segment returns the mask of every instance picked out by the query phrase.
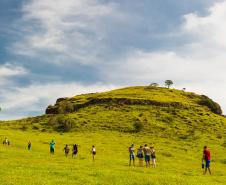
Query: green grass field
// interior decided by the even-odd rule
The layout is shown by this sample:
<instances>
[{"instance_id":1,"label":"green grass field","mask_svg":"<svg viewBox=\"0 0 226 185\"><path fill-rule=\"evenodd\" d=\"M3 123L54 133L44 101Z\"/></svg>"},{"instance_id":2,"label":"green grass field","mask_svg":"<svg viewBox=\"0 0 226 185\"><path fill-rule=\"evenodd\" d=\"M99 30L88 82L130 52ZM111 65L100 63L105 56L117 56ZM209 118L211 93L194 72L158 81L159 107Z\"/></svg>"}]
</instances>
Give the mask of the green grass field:
<instances>
[{"instance_id":1,"label":"green grass field","mask_svg":"<svg viewBox=\"0 0 226 185\"><path fill-rule=\"evenodd\" d=\"M0 122L0 140L8 137L11 142L10 147L0 145L0 185L43 185L68 184L133 185L143 184L148 185L226 185L226 179L226 137L226 118L215 112L220 108L211 100L202 96L177 90L162 88L132 87L103 93L88 94L65 99L57 103L53 107L58 113L17 120ZM129 159L128 148L133 142L136 149L141 145L148 144L155 144L157 159L157 168L138 167L138 159L134 168L128 165ZM211 167L212 175L204 175L201 166L202 151L204 145L208 145L211 151L212 157ZM66 143L70 145L78 143L78 156L74 159L65 157L63 149ZM56 149L54 157L49 154L49 143L53 138L56 142ZM92 161L91 149L92 145L96 145L97 153L95 162ZM27 143L30 139L32 143L32 151L27 151ZM96 103L86 104L94 99ZM142 127L136 128L135 122ZM105 100L102 104L97 102ZM73 110L79 106L81 108Z\"/></svg>"},{"instance_id":2,"label":"green grass field","mask_svg":"<svg viewBox=\"0 0 226 185\"><path fill-rule=\"evenodd\" d=\"M199 142L169 141L166 139L157 138L147 134L143 135L131 134L122 134L115 132L102 132L86 133L88 132L59 134L60 133L47 133L6 130L0 130L1 139L8 136L11 142L11 146L0 146L0 156L1 160L0 167L0 184L8 185L55 184L123 184L150 184L195 185L210 184L208 185L220 184L224 185L226 182L226 167L225 148L221 147L215 141L205 138ZM157 168L152 168L138 167L138 160L135 167L128 166L128 147L131 143L135 143L136 149L141 144L147 143L149 144L154 143L157 153ZM201 166L202 148L205 143L209 143L209 146L212 152L213 159L211 166L213 174L209 175L203 176ZM79 151L78 156L73 160L70 155L67 159L64 155L63 148L65 144L72 144L75 143L79 145ZM56 152L54 156L49 155L49 143L53 138L56 142ZM91 147L94 143L96 147L97 153L95 162L92 162ZM32 151L27 151L27 141L32 140Z\"/></svg>"}]
</instances>

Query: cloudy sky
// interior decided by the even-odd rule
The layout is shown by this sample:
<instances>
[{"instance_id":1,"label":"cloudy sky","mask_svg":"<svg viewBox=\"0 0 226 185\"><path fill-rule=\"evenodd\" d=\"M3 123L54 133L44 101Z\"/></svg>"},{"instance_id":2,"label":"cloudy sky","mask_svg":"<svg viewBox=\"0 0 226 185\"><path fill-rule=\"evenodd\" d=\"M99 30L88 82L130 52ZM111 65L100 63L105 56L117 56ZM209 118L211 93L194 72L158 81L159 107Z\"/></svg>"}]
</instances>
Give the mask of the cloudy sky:
<instances>
[{"instance_id":1,"label":"cloudy sky","mask_svg":"<svg viewBox=\"0 0 226 185\"><path fill-rule=\"evenodd\" d=\"M188 90L207 95L220 103L225 113L226 110L226 27L225 23L226 17L226 0L100 0L0 0L0 106L2 110L0 114L0 119L15 119L28 116L43 114L47 106L54 103L58 97L71 96L82 93L104 91L114 88L135 85L145 85L155 82L162 84L167 79L171 79L175 83L174 87L180 89L184 87Z\"/></svg>"}]
</instances>

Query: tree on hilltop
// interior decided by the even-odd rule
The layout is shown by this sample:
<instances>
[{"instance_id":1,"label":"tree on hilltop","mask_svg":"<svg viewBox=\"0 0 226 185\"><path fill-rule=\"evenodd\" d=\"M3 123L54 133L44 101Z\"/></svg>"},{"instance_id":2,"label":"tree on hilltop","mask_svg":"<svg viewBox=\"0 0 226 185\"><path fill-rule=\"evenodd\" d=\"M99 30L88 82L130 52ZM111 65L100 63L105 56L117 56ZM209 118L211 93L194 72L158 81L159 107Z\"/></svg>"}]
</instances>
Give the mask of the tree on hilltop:
<instances>
[{"instance_id":1,"label":"tree on hilltop","mask_svg":"<svg viewBox=\"0 0 226 185\"><path fill-rule=\"evenodd\" d=\"M166 80L165 82L165 86L168 88L170 88L171 85L173 85L173 81L171 80Z\"/></svg>"}]
</instances>

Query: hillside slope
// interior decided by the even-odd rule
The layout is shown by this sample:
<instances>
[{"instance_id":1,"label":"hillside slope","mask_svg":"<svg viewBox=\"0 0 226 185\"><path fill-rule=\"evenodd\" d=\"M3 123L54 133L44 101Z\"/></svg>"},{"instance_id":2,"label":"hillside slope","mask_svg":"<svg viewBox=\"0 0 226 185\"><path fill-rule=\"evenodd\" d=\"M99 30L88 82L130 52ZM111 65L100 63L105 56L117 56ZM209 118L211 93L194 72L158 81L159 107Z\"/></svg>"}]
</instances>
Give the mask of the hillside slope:
<instances>
[{"instance_id":1,"label":"hillside slope","mask_svg":"<svg viewBox=\"0 0 226 185\"><path fill-rule=\"evenodd\" d=\"M45 115L13 121L0 122L0 135L2 140L6 137L10 139L11 146L0 146L0 156L1 160L0 167L0 184L28 185L39 184L53 185L58 184L92 184L97 185L101 184L112 185L137 185L142 183L154 185L226 185L226 160L225 156L226 140L226 118L222 116L220 106L207 97L187 92L172 89L143 87L131 87L102 93L85 94L69 98L61 98L57 100L56 104L47 108ZM135 146L136 151L139 146L146 144L155 146L157 158L157 168L138 167L138 159L134 167L128 166L128 148L132 142ZM211 151L212 158L211 165L212 175L203 176L201 166L202 150L204 145L208 145ZM67 143L71 148L75 142L78 146L78 155L74 158L64 156L63 149ZM53 138L56 142L56 150L54 156L49 155L49 143ZM97 150L95 162L92 161L91 150L93 144ZM27 141L32 141L32 151L27 151Z\"/></svg>"},{"instance_id":2,"label":"hillside slope","mask_svg":"<svg viewBox=\"0 0 226 185\"><path fill-rule=\"evenodd\" d=\"M168 138L196 139L204 135L222 139L225 135L226 125L226 121L225 117L221 115L222 111L219 105L205 96L179 90L156 87L149 87L140 86L124 88L102 93L85 94L69 98L59 98L54 106L49 106L46 110L46 115L21 120L12 122L3 122L0 127L7 127L16 128L24 130L29 129L48 131L54 130L59 131L84 131L107 130L112 130L130 133L138 132L145 133L151 133L157 136Z\"/></svg>"}]
</instances>

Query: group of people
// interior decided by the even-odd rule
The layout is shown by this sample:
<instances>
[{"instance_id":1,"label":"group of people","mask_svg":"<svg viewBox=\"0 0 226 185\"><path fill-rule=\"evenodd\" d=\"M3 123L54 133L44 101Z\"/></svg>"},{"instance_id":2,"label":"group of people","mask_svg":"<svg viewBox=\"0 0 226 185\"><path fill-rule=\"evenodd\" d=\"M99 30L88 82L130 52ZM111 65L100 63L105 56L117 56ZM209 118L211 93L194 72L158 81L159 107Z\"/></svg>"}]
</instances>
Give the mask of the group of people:
<instances>
[{"instance_id":1,"label":"group of people","mask_svg":"<svg viewBox=\"0 0 226 185\"><path fill-rule=\"evenodd\" d=\"M8 138L5 138L3 141L3 145L10 145L10 142Z\"/></svg>"},{"instance_id":2,"label":"group of people","mask_svg":"<svg viewBox=\"0 0 226 185\"><path fill-rule=\"evenodd\" d=\"M53 139L49 144L50 148L50 153L52 156L55 152L55 147L56 143ZM73 158L77 155L78 151L78 147L77 144L73 144L72 149L72 158ZM67 143L63 149L64 152L66 157L68 157L68 156L70 152L70 148L68 144ZM91 152L92 154L93 161L94 161L96 153L96 149L94 145L93 144ZM28 150L31 150L31 141L29 141L27 145Z\"/></svg>"},{"instance_id":3,"label":"group of people","mask_svg":"<svg viewBox=\"0 0 226 185\"><path fill-rule=\"evenodd\" d=\"M147 144L145 144L143 148L143 146L141 146L137 149L137 153L136 157L138 158L139 162L139 166L143 166L143 162L145 159L146 167L150 167L150 161L152 161L152 165L155 169L156 165L156 152L153 145L152 144L149 148ZM132 161L134 166L135 166L135 151L134 144L132 144L129 148L129 165L131 166Z\"/></svg>"},{"instance_id":4,"label":"group of people","mask_svg":"<svg viewBox=\"0 0 226 185\"><path fill-rule=\"evenodd\" d=\"M146 167L150 167L150 161L152 161L152 165L155 169L156 165L156 150L155 150L153 145L152 144L149 148L146 143L143 148L143 146L141 146L137 149L137 153L136 156L139 160L139 166L143 166L143 162L145 159ZM202 167L204 170L203 174L205 175L207 173L207 169L210 175L211 175L210 165L211 159L211 155L210 151L207 146L204 146L202 161ZM129 165L131 166L132 161L134 166L135 166L135 151L134 144L133 144L129 147L128 152L129 150Z\"/></svg>"},{"instance_id":5,"label":"group of people","mask_svg":"<svg viewBox=\"0 0 226 185\"><path fill-rule=\"evenodd\" d=\"M137 157L139 161L139 166L144 166L143 164L144 160L146 164L146 167L150 167L151 166L150 161L152 161L152 165L155 169L156 165L156 151L153 145L150 146L150 147L146 144L143 146L145 147L141 146L137 149L137 153L135 155L135 151L134 144L133 144L129 147L128 152L129 150L129 165L131 166L132 162L134 167L135 165L135 158ZM207 171L207 169L210 175L211 173L210 167L211 155L210 151L207 146L204 146L203 154L202 159L202 167L204 170L203 174L206 174ZM52 154L53 155L55 151L55 147L56 143L53 139L49 144L50 148L50 154ZM78 151L78 148L77 144L73 144L72 149L72 158L73 158L77 155ZM66 157L68 157L68 156L70 152L70 148L68 144L67 143L63 149ZM96 150L95 146L93 145L91 150L93 161L95 160ZM10 145L10 142L8 138L5 138L3 141L3 145ZM27 147L30 152L31 148L32 144L31 141L28 141Z\"/></svg>"},{"instance_id":6,"label":"group of people","mask_svg":"<svg viewBox=\"0 0 226 185\"><path fill-rule=\"evenodd\" d=\"M76 144L73 144L72 149L72 158L73 158L77 155L78 151L78 148ZM63 150L64 150L66 158L67 157L68 157L70 150L70 148L68 144L66 144Z\"/></svg>"}]
</instances>

